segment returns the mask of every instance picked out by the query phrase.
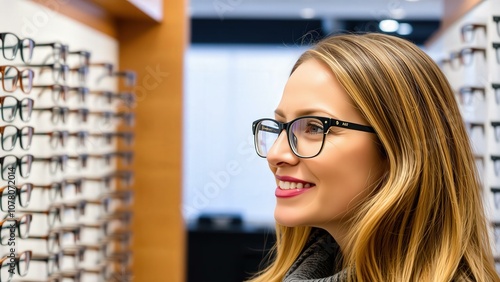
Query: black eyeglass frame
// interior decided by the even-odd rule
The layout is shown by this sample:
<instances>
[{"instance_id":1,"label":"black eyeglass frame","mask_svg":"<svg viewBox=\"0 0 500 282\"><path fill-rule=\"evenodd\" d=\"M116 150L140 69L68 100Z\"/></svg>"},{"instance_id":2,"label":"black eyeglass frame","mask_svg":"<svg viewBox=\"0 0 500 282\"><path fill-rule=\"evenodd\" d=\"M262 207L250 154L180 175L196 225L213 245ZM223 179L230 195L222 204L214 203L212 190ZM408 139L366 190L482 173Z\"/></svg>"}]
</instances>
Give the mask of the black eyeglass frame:
<instances>
[{"instance_id":1,"label":"black eyeglass frame","mask_svg":"<svg viewBox=\"0 0 500 282\"><path fill-rule=\"evenodd\" d=\"M30 38L22 38L24 39L19 38L16 34L9 32L4 32L0 33L0 41L2 41L1 48L3 57L8 60L14 60L17 55L17 52L20 51L21 56L21 60L25 63L30 63L33 56L33 52L35 45L36 45L34 40ZM17 40L17 44L12 46L5 46L5 39L7 35L14 36ZM5 49L10 49L12 48L13 49L12 54L13 52L13 57L8 58L5 53ZM24 53L24 46L23 42L27 42L28 43L29 53L27 54Z\"/></svg>"},{"instance_id":2,"label":"black eyeglass frame","mask_svg":"<svg viewBox=\"0 0 500 282\"><path fill-rule=\"evenodd\" d=\"M268 131L273 132L278 134L278 137L284 129L288 137L287 140L290 147L292 151L297 157L306 159L309 158L314 158L320 154L324 146L325 136L329 133L329 129L333 126L343 128L360 131L377 134L373 127L350 122L325 117L315 116L301 116L289 122L285 123L280 122L270 118L265 118L256 120L252 124L252 130L254 137L254 141L255 149L258 155L263 158L267 158L259 153L257 143L257 126L264 121L270 121L275 123L278 125L278 129L275 132L274 129ZM324 129L321 147L315 155L306 157L299 154L291 143L290 136L292 136L290 133L291 125L298 120L304 119L305 118L310 118L319 120L324 125Z\"/></svg>"}]
</instances>

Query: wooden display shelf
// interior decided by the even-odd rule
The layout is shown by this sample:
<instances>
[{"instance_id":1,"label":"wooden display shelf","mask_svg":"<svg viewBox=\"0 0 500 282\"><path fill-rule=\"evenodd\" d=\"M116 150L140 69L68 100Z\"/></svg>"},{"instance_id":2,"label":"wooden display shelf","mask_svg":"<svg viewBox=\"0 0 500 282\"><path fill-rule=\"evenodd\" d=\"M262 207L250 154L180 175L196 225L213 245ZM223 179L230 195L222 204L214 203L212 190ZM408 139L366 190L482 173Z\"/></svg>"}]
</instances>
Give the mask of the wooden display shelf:
<instances>
[{"instance_id":1,"label":"wooden display shelf","mask_svg":"<svg viewBox=\"0 0 500 282\"><path fill-rule=\"evenodd\" d=\"M162 0L86 0L92 2L96 4L105 9L105 10L116 18L121 19L148 21L161 22L163 19L163 5Z\"/></svg>"}]
</instances>

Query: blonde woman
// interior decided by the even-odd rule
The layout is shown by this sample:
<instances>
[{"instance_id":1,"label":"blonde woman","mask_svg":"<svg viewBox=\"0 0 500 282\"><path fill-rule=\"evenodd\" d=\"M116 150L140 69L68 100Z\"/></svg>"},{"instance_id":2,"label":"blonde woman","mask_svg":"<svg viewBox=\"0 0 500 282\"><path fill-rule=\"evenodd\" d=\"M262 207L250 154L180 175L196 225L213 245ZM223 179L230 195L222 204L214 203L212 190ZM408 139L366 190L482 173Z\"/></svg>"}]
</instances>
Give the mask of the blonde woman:
<instances>
[{"instance_id":1,"label":"blonde woman","mask_svg":"<svg viewBox=\"0 0 500 282\"><path fill-rule=\"evenodd\" d=\"M482 201L482 193L468 137L450 86L436 63L415 45L399 38L380 34L338 35L324 39L300 57L292 71L273 119L261 119L252 123L257 153L266 159L276 179L276 203L275 212L277 242L270 265L250 281L256 282L341 281L393 281L500 281L494 267L491 241Z\"/></svg>"}]
</instances>

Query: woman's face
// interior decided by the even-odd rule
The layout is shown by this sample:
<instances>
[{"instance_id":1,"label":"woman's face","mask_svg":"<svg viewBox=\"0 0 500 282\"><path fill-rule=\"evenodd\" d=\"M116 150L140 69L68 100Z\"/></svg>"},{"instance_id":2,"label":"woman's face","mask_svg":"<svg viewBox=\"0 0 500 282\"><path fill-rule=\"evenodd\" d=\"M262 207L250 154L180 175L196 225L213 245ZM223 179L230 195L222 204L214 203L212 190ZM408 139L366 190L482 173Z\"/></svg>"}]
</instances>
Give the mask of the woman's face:
<instances>
[{"instance_id":1,"label":"woman's face","mask_svg":"<svg viewBox=\"0 0 500 282\"><path fill-rule=\"evenodd\" d=\"M323 149L319 155L310 159L300 159L290 150L285 131L281 133L278 139L268 153L267 158L270 167L276 178L277 189L276 190L277 202L275 210L275 220L285 226L313 226L327 229L331 232L351 216L350 209L364 199L373 188L373 183L380 178L385 166L376 143L376 134L337 127L332 127L326 137ZM276 110L275 119L282 122L288 122L298 117L308 115L327 117L360 124L368 125L334 75L325 65L315 60L310 59L301 64L290 77L285 87L282 98ZM310 187L297 190L297 183L302 183L298 187Z\"/></svg>"}]
</instances>

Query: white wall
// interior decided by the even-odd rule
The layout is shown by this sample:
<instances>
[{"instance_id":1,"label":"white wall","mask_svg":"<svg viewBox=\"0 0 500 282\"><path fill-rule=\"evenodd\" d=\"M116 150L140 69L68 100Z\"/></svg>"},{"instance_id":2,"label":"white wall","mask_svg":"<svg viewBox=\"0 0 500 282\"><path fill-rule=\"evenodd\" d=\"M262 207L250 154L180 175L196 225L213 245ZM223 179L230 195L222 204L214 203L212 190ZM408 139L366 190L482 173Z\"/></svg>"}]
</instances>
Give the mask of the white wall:
<instances>
[{"instance_id":1,"label":"white wall","mask_svg":"<svg viewBox=\"0 0 500 282\"><path fill-rule=\"evenodd\" d=\"M274 110L277 106L290 71L297 58L306 49L297 47L275 46L214 46L196 45L189 48L186 53L185 67L183 177L183 212L186 220L195 219L200 213L209 212L224 213L229 212L241 214L247 222L274 224L273 212L275 201L275 181L267 165L267 161L257 156L254 150L251 127L252 121L264 117L273 117Z\"/></svg>"}]
</instances>

